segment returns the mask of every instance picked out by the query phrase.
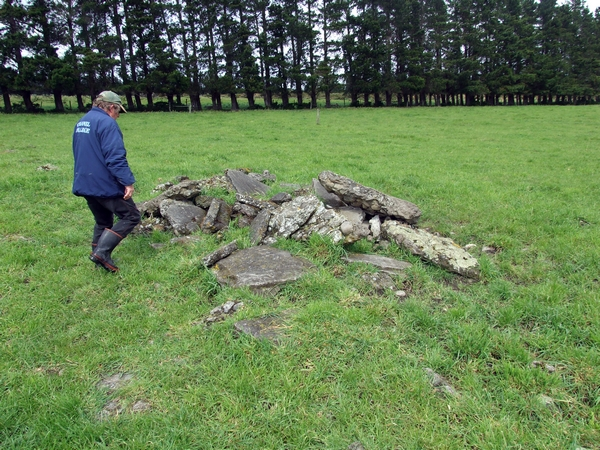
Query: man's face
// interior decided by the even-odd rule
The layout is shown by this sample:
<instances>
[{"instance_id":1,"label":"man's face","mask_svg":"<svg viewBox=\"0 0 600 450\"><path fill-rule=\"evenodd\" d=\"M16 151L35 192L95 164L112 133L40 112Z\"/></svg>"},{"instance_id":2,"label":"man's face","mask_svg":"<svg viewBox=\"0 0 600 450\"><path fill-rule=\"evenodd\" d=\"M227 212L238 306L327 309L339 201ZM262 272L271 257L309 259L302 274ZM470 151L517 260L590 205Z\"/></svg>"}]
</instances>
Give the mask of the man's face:
<instances>
[{"instance_id":1,"label":"man's face","mask_svg":"<svg viewBox=\"0 0 600 450\"><path fill-rule=\"evenodd\" d=\"M119 105L113 104L111 104L108 112L109 116L116 120L119 117L121 108L120 107Z\"/></svg>"}]
</instances>

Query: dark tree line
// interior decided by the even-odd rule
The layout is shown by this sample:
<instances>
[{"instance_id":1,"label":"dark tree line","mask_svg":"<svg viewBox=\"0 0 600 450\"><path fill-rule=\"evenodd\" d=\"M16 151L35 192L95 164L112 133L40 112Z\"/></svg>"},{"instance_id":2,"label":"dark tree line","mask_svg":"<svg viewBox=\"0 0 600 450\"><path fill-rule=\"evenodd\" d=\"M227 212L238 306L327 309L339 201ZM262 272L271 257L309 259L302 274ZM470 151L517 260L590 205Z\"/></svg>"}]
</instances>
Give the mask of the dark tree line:
<instances>
[{"instance_id":1,"label":"dark tree line","mask_svg":"<svg viewBox=\"0 0 600 450\"><path fill-rule=\"evenodd\" d=\"M246 97L250 108L317 106L317 95L323 94L327 106L331 106L331 93L344 91L354 105L449 105L557 103L586 103L600 101L600 9L592 14L582 0L559 5L554 0L101 0L0 0L0 85L7 114L13 111L10 94L22 97L22 107L31 113L37 109L32 100L33 93L52 94L56 111L64 111L63 95L76 96L78 109L84 110L84 96L94 96L101 90L110 88L125 96L129 110L154 109L157 94L167 99L169 107L181 103L181 95L188 94L193 110L202 110L201 95L210 96L212 109L222 109L221 97L230 97L232 110L239 109L238 97Z\"/></svg>"}]
</instances>

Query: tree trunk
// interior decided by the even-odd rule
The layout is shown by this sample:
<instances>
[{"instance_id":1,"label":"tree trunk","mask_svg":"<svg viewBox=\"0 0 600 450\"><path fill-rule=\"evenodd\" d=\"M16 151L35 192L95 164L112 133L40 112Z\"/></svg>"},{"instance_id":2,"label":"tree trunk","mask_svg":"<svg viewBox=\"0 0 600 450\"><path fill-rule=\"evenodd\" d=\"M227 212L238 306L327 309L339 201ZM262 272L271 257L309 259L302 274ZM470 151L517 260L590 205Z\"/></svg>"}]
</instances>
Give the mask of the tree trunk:
<instances>
[{"instance_id":1,"label":"tree trunk","mask_svg":"<svg viewBox=\"0 0 600 450\"><path fill-rule=\"evenodd\" d=\"M58 89L54 89L53 93L56 113L57 112L64 112L64 104L62 98L62 90L57 88Z\"/></svg>"},{"instance_id":2,"label":"tree trunk","mask_svg":"<svg viewBox=\"0 0 600 450\"><path fill-rule=\"evenodd\" d=\"M9 92L7 86L2 85L0 89L1 89L3 98L4 106L4 112L8 114L10 114L13 112L12 105Z\"/></svg>"},{"instance_id":3,"label":"tree trunk","mask_svg":"<svg viewBox=\"0 0 600 450\"><path fill-rule=\"evenodd\" d=\"M246 91L246 95L248 103L249 109L254 109L256 105L255 106L254 92L248 91Z\"/></svg>"},{"instance_id":4,"label":"tree trunk","mask_svg":"<svg viewBox=\"0 0 600 450\"><path fill-rule=\"evenodd\" d=\"M239 106L236 95L235 93L230 93L231 105L231 110L234 111L239 111Z\"/></svg>"}]
</instances>

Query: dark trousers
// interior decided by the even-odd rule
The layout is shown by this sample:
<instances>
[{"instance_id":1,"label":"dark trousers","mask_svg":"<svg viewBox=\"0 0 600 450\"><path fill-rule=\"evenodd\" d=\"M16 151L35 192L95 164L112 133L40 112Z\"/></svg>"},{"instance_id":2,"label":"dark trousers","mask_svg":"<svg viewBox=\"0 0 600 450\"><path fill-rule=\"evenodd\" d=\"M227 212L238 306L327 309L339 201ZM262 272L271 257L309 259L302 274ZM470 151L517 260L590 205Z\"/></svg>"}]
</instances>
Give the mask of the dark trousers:
<instances>
[{"instance_id":1,"label":"dark trousers","mask_svg":"<svg viewBox=\"0 0 600 450\"><path fill-rule=\"evenodd\" d=\"M122 238L125 238L135 227L140 222L141 218L140 213L132 199L125 200L122 198L107 198L84 196L95 219L95 223L93 235L92 244L96 244L106 227ZM115 215L119 219L115 225L114 221Z\"/></svg>"}]
</instances>

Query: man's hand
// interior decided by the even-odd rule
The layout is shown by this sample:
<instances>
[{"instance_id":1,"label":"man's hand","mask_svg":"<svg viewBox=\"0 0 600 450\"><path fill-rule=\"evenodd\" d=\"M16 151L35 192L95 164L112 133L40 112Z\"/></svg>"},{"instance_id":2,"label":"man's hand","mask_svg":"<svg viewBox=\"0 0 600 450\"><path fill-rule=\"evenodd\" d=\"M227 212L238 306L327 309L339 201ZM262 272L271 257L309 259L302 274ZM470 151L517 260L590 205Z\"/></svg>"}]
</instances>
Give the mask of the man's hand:
<instances>
[{"instance_id":1,"label":"man's hand","mask_svg":"<svg viewBox=\"0 0 600 450\"><path fill-rule=\"evenodd\" d=\"M126 200L130 199L132 196L134 192L134 188L133 185L128 185L130 186L125 186L125 191L123 199Z\"/></svg>"}]
</instances>

